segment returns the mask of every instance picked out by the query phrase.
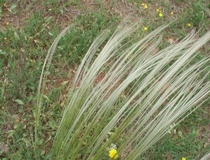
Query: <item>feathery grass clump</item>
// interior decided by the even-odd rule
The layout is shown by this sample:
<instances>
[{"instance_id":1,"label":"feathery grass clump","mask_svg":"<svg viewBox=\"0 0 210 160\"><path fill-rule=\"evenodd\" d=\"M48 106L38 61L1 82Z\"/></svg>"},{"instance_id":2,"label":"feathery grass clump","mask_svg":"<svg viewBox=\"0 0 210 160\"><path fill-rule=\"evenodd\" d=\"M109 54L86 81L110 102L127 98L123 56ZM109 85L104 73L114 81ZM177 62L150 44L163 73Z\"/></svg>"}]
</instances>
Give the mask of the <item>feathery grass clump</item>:
<instances>
[{"instance_id":1,"label":"feathery grass clump","mask_svg":"<svg viewBox=\"0 0 210 160\"><path fill-rule=\"evenodd\" d=\"M203 160L209 160L210 158L210 153L209 153L205 155L200 159Z\"/></svg>"},{"instance_id":2,"label":"feathery grass clump","mask_svg":"<svg viewBox=\"0 0 210 160\"><path fill-rule=\"evenodd\" d=\"M138 24L129 25L127 24L121 24L107 42L107 38L110 34L109 30L102 32L96 39L90 47L82 61L77 71L73 82L62 118L58 128L52 150L52 158L55 159L89 160L108 159L108 155L110 146L116 145L116 149L120 159L136 159L171 130L174 126L185 118L189 114L201 105L207 99L210 92L210 82L206 80L208 68L206 65L210 58L191 64L196 55L196 51L210 39L210 32L206 33L202 38L196 39L194 33L189 34L185 39L160 50L158 48L162 40L158 34L168 26L163 26L148 34L145 38L138 40L134 34L138 28ZM57 44L59 40L68 28L58 36L58 37L50 48L43 70L40 82L39 93L38 107L36 113L36 140L38 140L39 122L39 117L41 109L41 90L44 86L42 80L44 76L45 65L48 68Z\"/></svg>"}]
</instances>

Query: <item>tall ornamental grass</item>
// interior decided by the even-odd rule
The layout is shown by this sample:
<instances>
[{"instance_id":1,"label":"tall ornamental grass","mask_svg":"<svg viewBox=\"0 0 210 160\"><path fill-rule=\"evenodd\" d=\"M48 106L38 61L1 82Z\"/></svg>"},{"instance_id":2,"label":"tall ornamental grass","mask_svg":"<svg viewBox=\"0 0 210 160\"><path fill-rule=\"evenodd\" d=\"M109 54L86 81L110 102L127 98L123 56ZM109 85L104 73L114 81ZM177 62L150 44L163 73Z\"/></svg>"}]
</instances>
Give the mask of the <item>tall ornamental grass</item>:
<instances>
[{"instance_id":1,"label":"tall ornamental grass","mask_svg":"<svg viewBox=\"0 0 210 160\"><path fill-rule=\"evenodd\" d=\"M200 38L193 32L182 40L163 48L162 42L164 41L159 34L163 30L168 26L160 27L141 39L136 35L139 24L132 24L122 23L117 28L115 32L110 36L110 32L106 30L99 35L90 47L77 70L70 90L69 95L55 138L52 149L52 155L51 159L64 160L99 160L112 158L115 159L126 159L131 160L138 159L147 150L171 130L175 126L187 116L204 103L208 98L210 91L210 83L207 77L209 74L208 58L195 62L194 61L197 52L210 38L210 31ZM59 40L65 33L68 27L57 38L49 50L43 69L42 75L40 79L38 106L35 114L36 120L36 142L39 139L41 103L42 99L42 89L45 85L44 81L46 77L45 74L49 67L54 52Z\"/></svg>"},{"instance_id":2,"label":"tall ornamental grass","mask_svg":"<svg viewBox=\"0 0 210 160\"><path fill-rule=\"evenodd\" d=\"M210 158L210 151L209 153L205 155L200 159L203 160L209 160Z\"/></svg>"}]
</instances>

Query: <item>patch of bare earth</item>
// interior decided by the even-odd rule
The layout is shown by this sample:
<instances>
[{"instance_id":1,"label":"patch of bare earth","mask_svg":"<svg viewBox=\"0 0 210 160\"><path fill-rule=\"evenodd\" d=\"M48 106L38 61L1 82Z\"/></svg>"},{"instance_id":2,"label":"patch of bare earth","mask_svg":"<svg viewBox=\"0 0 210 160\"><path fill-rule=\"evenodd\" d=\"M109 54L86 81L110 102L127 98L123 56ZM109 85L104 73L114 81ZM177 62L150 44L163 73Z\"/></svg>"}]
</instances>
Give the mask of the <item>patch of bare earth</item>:
<instances>
[{"instance_id":1,"label":"patch of bare earth","mask_svg":"<svg viewBox=\"0 0 210 160\"><path fill-rule=\"evenodd\" d=\"M68 7L64 7L63 10L57 13L52 10L52 6L44 4L45 3L38 3L34 5L32 5L29 3L20 3L20 1L17 5L17 6L14 11L15 12L11 12L10 7L13 4L11 3L5 3L2 8L3 11L1 12L3 13L0 20L0 24L1 28L0 28L2 31L8 26L10 26L16 29L18 29L24 27L27 23L27 22L34 13L41 13L45 18L50 17L52 17L54 21L57 26L69 24L69 22L82 12L81 11L78 7L73 5Z\"/></svg>"},{"instance_id":2,"label":"patch of bare earth","mask_svg":"<svg viewBox=\"0 0 210 160\"><path fill-rule=\"evenodd\" d=\"M18 2L16 2L16 7L13 12L12 12L10 8L13 3L15 2L10 2L3 4L2 9L2 15L0 21L1 30L3 30L9 25L17 29L25 26L27 22L34 13L37 12L41 13L44 17L52 17L55 23L55 25L63 27L67 25L71 22L75 20L78 15L84 15L90 11L93 12L100 12L101 8L103 7L110 16L116 15L121 17L125 17L137 15L136 10L131 3L127 3L126 1L118 0L117 0L113 2L112 0L102 1L101 3L97 3L92 0L82 0L84 1L80 1L81 5L70 4L64 7L62 7L64 2L63 3L61 2L58 7L61 7L60 12L58 11L54 12L53 10L53 6L51 5L44 4L44 2L37 3L32 5L26 1Z\"/></svg>"}]
</instances>

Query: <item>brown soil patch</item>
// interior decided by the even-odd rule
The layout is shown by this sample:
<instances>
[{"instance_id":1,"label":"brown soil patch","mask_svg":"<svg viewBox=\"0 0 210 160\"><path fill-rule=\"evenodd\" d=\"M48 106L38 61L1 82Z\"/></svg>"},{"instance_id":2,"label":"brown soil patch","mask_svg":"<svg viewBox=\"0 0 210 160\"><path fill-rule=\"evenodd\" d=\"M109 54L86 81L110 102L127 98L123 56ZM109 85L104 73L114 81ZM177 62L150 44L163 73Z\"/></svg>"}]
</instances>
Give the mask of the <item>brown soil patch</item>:
<instances>
[{"instance_id":1,"label":"brown soil patch","mask_svg":"<svg viewBox=\"0 0 210 160\"><path fill-rule=\"evenodd\" d=\"M80 5L71 4L67 6L63 7L62 6L64 2L63 3L61 2L60 6L57 6L62 8L62 11L58 12L53 11L53 6L44 4L44 2L40 2L40 4L32 5L30 3L26 2L16 2L17 6L12 13L10 8L13 4L16 4L14 2L8 2L2 5L2 13L0 21L1 30L4 30L7 26L11 26L17 29L21 28L26 25L27 22L34 13L37 12L41 13L44 17L52 17L54 22L55 22L55 25L63 27L67 25L73 20L75 20L78 15L82 15L83 14L88 13L88 11L96 12L100 12L101 8L105 8L104 9L110 16L115 15L122 17L135 15L134 14L135 10L130 2L129 4L126 2L121 0L117 0L113 2L112 0L102 1L102 3L95 3L94 0L82 0L84 1L80 1Z\"/></svg>"}]
</instances>

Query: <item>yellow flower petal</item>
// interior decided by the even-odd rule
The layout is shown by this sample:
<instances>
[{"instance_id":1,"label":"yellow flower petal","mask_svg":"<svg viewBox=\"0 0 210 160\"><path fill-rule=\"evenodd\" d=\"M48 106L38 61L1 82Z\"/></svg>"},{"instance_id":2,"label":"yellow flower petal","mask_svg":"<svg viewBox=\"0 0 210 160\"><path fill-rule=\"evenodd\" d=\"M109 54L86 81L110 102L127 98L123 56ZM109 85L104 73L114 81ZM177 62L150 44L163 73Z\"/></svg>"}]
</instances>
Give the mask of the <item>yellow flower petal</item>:
<instances>
[{"instance_id":1,"label":"yellow flower petal","mask_svg":"<svg viewBox=\"0 0 210 160\"><path fill-rule=\"evenodd\" d=\"M109 157L114 159L118 159L119 157L116 149L111 149L109 152Z\"/></svg>"},{"instance_id":2,"label":"yellow flower petal","mask_svg":"<svg viewBox=\"0 0 210 160\"><path fill-rule=\"evenodd\" d=\"M160 12L159 15L159 17L163 17L163 13Z\"/></svg>"},{"instance_id":3,"label":"yellow flower petal","mask_svg":"<svg viewBox=\"0 0 210 160\"><path fill-rule=\"evenodd\" d=\"M190 27L193 25L191 23L187 23L187 26Z\"/></svg>"},{"instance_id":4,"label":"yellow flower petal","mask_svg":"<svg viewBox=\"0 0 210 160\"><path fill-rule=\"evenodd\" d=\"M148 30L148 27L144 27L143 30L146 31Z\"/></svg>"},{"instance_id":5,"label":"yellow flower petal","mask_svg":"<svg viewBox=\"0 0 210 160\"><path fill-rule=\"evenodd\" d=\"M145 3L140 4L146 9L148 8L148 5Z\"/></svg>"},{"instance_id":6,"label":"yellow flower petal","mask_svg":"<svg viewBox=\"0 0 210 160\"><path fill-rule=\"evenodd\" d=\"M144 8L147 9L148 7L147 3L146 5L145 3Z\"/></svg>"},{"instance_id":7,"label":"yellow flower petal","mask_svg":"<svg viewBox=\"0 0 210 160\"><path fill-rule=\"evenodd\" d=\"M182 157L182 160L186 160L186 158L184 157Z\"/></svg>"}]
</instances>

